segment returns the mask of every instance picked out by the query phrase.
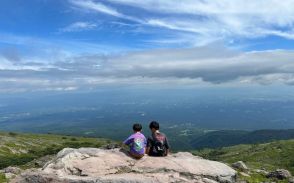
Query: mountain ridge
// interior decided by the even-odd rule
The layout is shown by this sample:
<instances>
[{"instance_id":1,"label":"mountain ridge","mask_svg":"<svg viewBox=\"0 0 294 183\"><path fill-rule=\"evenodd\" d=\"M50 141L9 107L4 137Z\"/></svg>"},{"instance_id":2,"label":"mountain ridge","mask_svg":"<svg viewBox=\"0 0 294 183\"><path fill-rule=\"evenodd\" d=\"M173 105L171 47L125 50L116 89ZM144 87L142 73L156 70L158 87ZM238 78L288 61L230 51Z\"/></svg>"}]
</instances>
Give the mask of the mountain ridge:
<instances>
[{"instance_id":1,"label":"mountain ridge","mask_svg":"<svg viewBox=\"0 0 294 183\"><path fill-rule=\"evenodd\" d=\"M294 139L294 129L277 130L275 129L264 129L262 130L249 131L237 130L220 130L207 133L201 136L195 138L191 140L191 145L194 149L211 148L215 148L222 147L231 146L239 144L245 144L264 143L276 140L281 140Z\"/></svg>"}]
</instances>

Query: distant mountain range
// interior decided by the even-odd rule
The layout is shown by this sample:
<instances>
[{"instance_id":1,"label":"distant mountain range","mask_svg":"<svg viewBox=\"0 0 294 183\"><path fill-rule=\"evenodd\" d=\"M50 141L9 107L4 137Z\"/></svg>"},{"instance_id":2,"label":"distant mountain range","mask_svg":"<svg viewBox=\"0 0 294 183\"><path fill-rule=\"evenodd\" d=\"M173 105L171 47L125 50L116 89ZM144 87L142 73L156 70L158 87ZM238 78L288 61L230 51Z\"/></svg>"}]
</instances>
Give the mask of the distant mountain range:
<instances>
[{"instance_id":1,"label":"distant mountain range","mask_svg":"<svg viewBox=\"0 0 294 183\"><path fill-rule=\"evenodd\" d=\"M279 140L294 139L294 129L290 129L288 130L261 130L251 131L231 130L227 130L215 131L207 133L201 136L199 136L191 140L191 146L196 149L209 148L213 148L230 146L240 144L249 144L262 143L269 142L275 140Z\"/></svg>"}]
</instances>

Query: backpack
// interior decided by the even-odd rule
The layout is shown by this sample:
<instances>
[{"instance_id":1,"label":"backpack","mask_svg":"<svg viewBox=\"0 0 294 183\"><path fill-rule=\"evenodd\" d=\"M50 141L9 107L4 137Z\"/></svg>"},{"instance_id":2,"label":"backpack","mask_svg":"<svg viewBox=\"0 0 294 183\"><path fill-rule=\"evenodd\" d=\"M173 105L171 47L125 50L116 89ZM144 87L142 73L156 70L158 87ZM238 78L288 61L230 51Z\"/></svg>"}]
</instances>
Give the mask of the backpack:
<instances>
[{"instance_id":1,"label":"backpack","mask_svg":"<svg viewBox=\"0 0 294 183\"><path fill-rule=\"evenodd\" d=\"M161 134L157 134L159 135L154 135L153 140L154 138L154 148L156 152L157 155L160 156L165 156L166 154L166 149L164 144L165 136Z\"/></svg>"}]
</instances>

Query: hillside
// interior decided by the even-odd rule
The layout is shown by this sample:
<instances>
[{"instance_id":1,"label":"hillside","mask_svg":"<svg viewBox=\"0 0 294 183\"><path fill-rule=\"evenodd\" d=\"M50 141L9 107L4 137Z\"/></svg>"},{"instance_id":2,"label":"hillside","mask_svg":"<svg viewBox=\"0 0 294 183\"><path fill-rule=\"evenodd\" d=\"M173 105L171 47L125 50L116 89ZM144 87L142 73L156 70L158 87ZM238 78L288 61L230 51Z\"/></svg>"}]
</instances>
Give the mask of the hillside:
<instances>
[{"instance_id":1,"label":"hillside","mask_svg":"<svg viewBox=\"0 0 294 183\"><path fill-rule=\"evenodd\" d=\"M294 158L293 154L294 150L294 139L291 140L284 140L261 144L243 145L238 145L229 147L225 147L216 149L204 149L199 151L193 151L193 154L209 159L224 162L230 164L239 161L243 161L251 170L258 169L264 169L268 171L274 170L278 168L288 169L294 175ZM264 176L257 174L253 174L250 182L256 182L260 181L265 180Z\"/></svg>"},{"instance_id":2,"label":"hillside","mask_svg":"<svg viewBox=\"0 0 294 183\"><path fill-rule=\"evenodd\" d=\"M112 141L104 139L76 137L47 134L30 134L12 133L0 132L0 169L4 168L8 166L19 166L24 169L29 168L42 166L42 161L46 162L50 159L49 155L53 155L55 154L64 148L69 147L75 148L84 147L100 147L103 145L109 144ZM0 182L4 182L4 176L0 172ZM39 157L41 159L38 161Z\"/></svg>"},{"instance_id":3,"label":"hillside","mask_svg":"<svg viewBox=\"0 0 294 183\"><path fill-rule=\"evenodd\" d=\"M27 134L7 132L0 132L0 170L9 166L16 166L25 169L42 167L45 163L49 161L61 150L65 148L96 147L96 148L113 142L110 140L99 138L91 138L68 136L48 134ZM294 149L294 139L292 140L285 140L277 141L261 144L245 144L219 148L215 149L205 149L193 151L193 154L208 159L223 162L229 165L238 161L243 161L250 169L250 178L242 177L250 182L272 181L265 178L265 176L259 173L253 173L257 170L265 170L268 172L280 168L287 169L294 175L294 159L293 155ZM222 131L208 132L205 136L207 138L198 137L204 141L208 139L216 145L226 145L223 141L238 143L245 139L249 143L253 143L256 141L268 141L271 139L290 138L293 130L273 130L272 135L270 130L260 130L258 131L249 132L239 131ZM5 182L4 175L0 173L0 182ZM212 141L210 140L214 138L217 140ZM284 181L275 181L279 183ZM240 138L241 134L244 138Z\"/></svg>"},{"instance_id":4,"label":"hillside","mask_svg":"<svg viewBox=\"0 0 294 183\"><path fill-rule=\"evenodd\" d=\"M294 139L294 129L284 130L269 130L265 129L267 130L246 131L236 130L225 130L213 131L205 134L201 136L198 136L192 139L191 144L191 146L195 149L210 148L214 148L230 146L241 144L249 144L264 143L276 140L281 140Z\"/></svg>"}]
</instances>

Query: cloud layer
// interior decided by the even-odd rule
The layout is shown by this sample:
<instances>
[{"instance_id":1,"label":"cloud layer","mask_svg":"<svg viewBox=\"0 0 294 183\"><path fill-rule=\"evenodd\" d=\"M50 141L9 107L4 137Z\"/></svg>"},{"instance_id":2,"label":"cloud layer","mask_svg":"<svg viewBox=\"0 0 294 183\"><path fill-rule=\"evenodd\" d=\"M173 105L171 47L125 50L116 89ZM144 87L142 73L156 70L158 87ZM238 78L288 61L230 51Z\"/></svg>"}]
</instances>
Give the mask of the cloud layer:
<instances>
[{"instance_id":1,"label":"cloud layer","mask_svg":"<svg viewBox=\"0 0 294 183\"><path fill-rule=\"evenodd\" d=\"M23 60L15 64L5 57L1 56L0 91L52 90L63 90L92 89L98 86L105 85L141 85L172 84L175 86L196 86L222 84L230 84L236 86L247 84L273 84L273 83L294 85L294 52L279 50L255 52L240 52L220 47L214 45L188 49L167 49L148 51L132 52L116 56L96 55L71 56L46 64L33 65Z\"/></svg>"}]
</instances>

